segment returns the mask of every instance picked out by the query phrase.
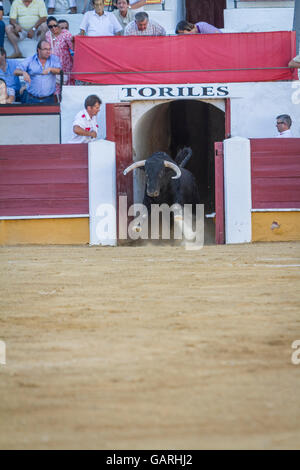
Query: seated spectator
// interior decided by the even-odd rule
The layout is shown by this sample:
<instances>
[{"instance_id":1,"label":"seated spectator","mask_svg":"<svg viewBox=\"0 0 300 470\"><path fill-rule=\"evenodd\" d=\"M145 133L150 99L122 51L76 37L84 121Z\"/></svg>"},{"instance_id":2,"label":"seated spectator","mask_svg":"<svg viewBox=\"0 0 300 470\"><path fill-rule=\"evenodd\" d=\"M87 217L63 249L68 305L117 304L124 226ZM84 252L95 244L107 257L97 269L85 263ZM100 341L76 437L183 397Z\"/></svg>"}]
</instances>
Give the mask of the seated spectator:
<instances>
[{"instance_id":1,"label":"seated spectator","mask_svg":"<svg viewBox=\"0 0 300 470\"><path fill-rule=\"evenodd\" d=\"M195 24L191 23L188 22L183 20L178 23L176 27L175 33L178 34L205 34L222 33L219 29L212 25L208 23L204 22L199 22Z\"/></svg>"},{"instance_id":2,"label":"seated spectator","mask_svg":"<svg viewBox=\"0 0 300 470\"><path fill-rule=\"evenodd\" d=\"M72 138L68 143L88 143L97 138L98 130L97 118L97 114L99 113L102 102L100 98L96 95L89 95L85 100L85 109L78 112L73 123L73 133Z\"/></svg>"},{"instance_id":3,"label":"seated spectator","mask_svg":"<svg viewBox=\"0 0 300 470\"><path fill-rule=\"evenodd\" d=\"M298 55L295 57L289 62L288 67L293 68L300 68L300 55Z\"/></svg>"},{"instance_id":4,"label":"seated spectator","mask_svg":"<svg viewBox=\"0 0 300 470\"><path fill-rule=\"evenodd\" d=\"M3 47L4 43L5 28L5 24L3 20L4 9L3 8L3 4L2 0L0 0L0 47Z\"/></svg>"},{"instance_id":5,"label":"seated spectator","mask_svg":"<svg viewBox=\"0 0 300 470\"><path fill-rule=\"evenodd\" d=\"M13 89L12 88L8 88L5 81L1 77L0 80L0 104L10 104L14 102L15 100L15 94Z\"/></svg>"},{"instance_id":6,"label":"seated spectator","mask_svg":"<svg viewBox=\"0 0 300 470\"><path fill-rule=\"evenodd\" d=\"M61 66L58 56L51 55L51 46L46 40L40 40L37 46L37 53L21 62L19 66L14 73L17 76L23 76L24 81L28 83L27 88L23 93L23 97L22 102L31 104L38 103L55 104L56 75L60 74Z\"/></svg>"},{"instance_id":7,"label":"seated spectator","mask_svg":"<svg viewBox=\"0 0 300 470\"><path fill-rule=\"evenodd\" d=\"M58 22L59 26L61 30L65 30L69 31L69 25L68 21L64 19L60 19ZM74 53L74 52L73 48L71 48L70 49L70 54L73 59ZM73 46L74 48L74 36L73 38Z\"/></svg>"},{"instance_id":8,"label":"seated spectator","mask_svg":"<svg viewBox=\"0 0 300 470\"><path fill-rule=\"evenodd\" d=\"M293 137L290 129L292 124L292 121L290 116L286 114L284 114L276 117L277 122L276 123L278 134L276 137L281 138L289 138Z\"/></svg>"},{"instance_id":9,"label":"seated spectator","mask_svg":"<svg viewBox=\"0 0 300 470\"><path fill-rule=\"evenodd\" d=\"M128 7L134 9L141 8L146 2L146 0L129 0L130 7ZM87 11L93 10L92 0L85 0L83 9L83 13L85 13ZM111 0L111 5L109 5L108 10L108 11L112 11L116 9L117 9L117 0Z\"/></svg>"},{"instance_id":10,"label":"seated spectator","mask_svg":"<svg viewBox=\"0 0 300 470\"><path fill-rule=\"evenodd\" d=\"M146 0L129 0L128 2L130 5L129 9L130 8L135 9L143 7L146 3ZM115 9L119 8L118 7L117 4L117 0L113 0L113 4Z\"/></svg>"},{"instance_id":11,"label":"seated spectator","mask_svg":"<svg viewBox=\"0 0 300 470\"><path fill-rule=\"evenodd\" d=\"M28 38L43 39L44 35L47 30L46 20L47 18L47 12L45 4L43 0L14 0L10 12L10 24L6 26L6 34L15 51L13 55L8 58L15 58L22 57L22 55L18 45L18 41Z\"/></svg>"},{"instance_id":12,"label":"seated spectator","mask_svg":"<svg viewBox=\"0 0 300 470\"><path fill-rule=\"evenodd\" d=\"M124 34L126 36L134 35L135 36L147 35L152 36L163 36L167 34L164 28L153 20L150 20L148 14L145 12L138 12L135 16L135 20L129 23L125 29Z\"/></svg>"},{"instance_id":13,"label":"seated spectator","mask_svg":"<svg viewBox=\"0 0 300 470\"><path fill-rule=\"evenodd\" d=\"M76 0L48 0L48 15L67 13L76 14L77 12Z\"/></svg>"},{"instance_id":14,"label":"seated spectator","mask_svg":"<svg viewBox=\"0 0 300 470\"><path fill-rule=\"evenodd\" d=\"M123 29L122 34L124 34L124 31L126 27L130 22L134 20L134 14L132 10L129 6L129 0L117 0L117 8L118 9L113 12L116 17L121 25Z\"/></svg>"},{"instance_id":15,"label":"seated spectator","mask_svg":"<svg viewBox=\"0 0 300 470\"><path fill-rule=\"evenodd\" d=\"M0 46L0 78L6 82L7 87L14 90L15 97L15 101L19 101L20 98L19 95L21 85L20 82L19 77L15 76L14 73L15 69L18 67L19 63L16 59L12 59L8 61L6 59L6 52L4 48Z\"/></svg>"},{"instance_id":16,"label":"seated spectator","mask_svg":"<svg viewBox=\"0 0 300 470\"><path fill-rule=\"evenodd\" d=\"M70 84L70 80L71 76L70 73L72 70L73 63L73 59L70 50L74 49L73 48L73 38L70 32L65 29L61 29L55 17L49 16L47 20L47 24L49 29L46 33L45 37L46 41L50 44L51 48L51 53L59 57L62 69L64 74L63 84ZM58 82L56 88L56 93L59 94L60 92L60 85Z\"/></svg>"},{"instance_id":17,"label":"seated spectator","mask_svg":"<svg viewBox=\"0 0 300 470\"><path fill-rule=\"evenodd\" d=\"M84 14L82 22L80 26L80 35L95 36L106 36L121 35L122 28L120 24L116 18L113 13L108 12L104 11L104 0L93 0L94 11L89 11Z\"/></svg>"},{"instance_id":18,"label":"seated spectator","mask_svg":"<svg viewBox=\"0 0 300 470\"><path fill-rule=\"evenodd\" d=\"M69 30L69 25L68 21L64 19L60 19L58 22L60 29L62 30L66 29L64 30Z\"/></svg>"}]
</instances>

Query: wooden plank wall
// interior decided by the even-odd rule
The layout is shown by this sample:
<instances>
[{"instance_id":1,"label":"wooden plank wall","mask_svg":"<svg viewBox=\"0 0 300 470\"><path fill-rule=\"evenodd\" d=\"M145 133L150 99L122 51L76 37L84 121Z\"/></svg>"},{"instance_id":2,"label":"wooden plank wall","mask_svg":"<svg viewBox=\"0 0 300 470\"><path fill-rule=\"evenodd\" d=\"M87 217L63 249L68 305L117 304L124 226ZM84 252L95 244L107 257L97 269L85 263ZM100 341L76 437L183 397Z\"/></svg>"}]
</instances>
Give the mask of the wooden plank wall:
<instances>
[{"instance_id":1,"label":"wooden plank wall","mask_svg":"<svg viewBox=\"0 0 300 470\"><path fill-rule=\"evenodd\" d=\"M56 145L34 145L0 146L0 217L17 216L62 215L89 214L88 191L88 144L58 144Z\"/></svg>"},{"instance_id":2,"label":"wooden plank wall","mask_svg":"<svg viewBox=\"0 0 300 470\"><path fill-rule=\"evenodd\" d=\"M271 139L251 139L251 168L252 190L252 209L259 209L300 208L300 138L275 138Z\"/></svg>"}]
</instances>

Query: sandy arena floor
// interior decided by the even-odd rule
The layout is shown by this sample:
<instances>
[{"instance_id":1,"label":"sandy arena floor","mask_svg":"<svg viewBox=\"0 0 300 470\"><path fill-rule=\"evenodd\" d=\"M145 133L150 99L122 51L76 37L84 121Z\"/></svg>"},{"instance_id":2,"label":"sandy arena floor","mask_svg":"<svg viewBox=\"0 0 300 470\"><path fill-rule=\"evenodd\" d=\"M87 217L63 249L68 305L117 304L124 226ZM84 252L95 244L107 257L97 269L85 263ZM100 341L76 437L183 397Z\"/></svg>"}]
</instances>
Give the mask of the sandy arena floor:
<instances>
[{"instance_id":1,"label":"sandy arena floor","mask_svg":"<svg viewBox=\"0 0 300 470\"><path fill-rule=\"evenodd\" d=\"M292 342L300 338L300 242L227 246L207 246L196 252L177 247L141 247L97 248L70 246L7 247L0 249L1 314L0 319L0 339L6 343L6 365L0 365L0 449L49 449L188 449L245 448L249 449L300 448L300 365L292 365Z\"/></svg>"}]
</instances>

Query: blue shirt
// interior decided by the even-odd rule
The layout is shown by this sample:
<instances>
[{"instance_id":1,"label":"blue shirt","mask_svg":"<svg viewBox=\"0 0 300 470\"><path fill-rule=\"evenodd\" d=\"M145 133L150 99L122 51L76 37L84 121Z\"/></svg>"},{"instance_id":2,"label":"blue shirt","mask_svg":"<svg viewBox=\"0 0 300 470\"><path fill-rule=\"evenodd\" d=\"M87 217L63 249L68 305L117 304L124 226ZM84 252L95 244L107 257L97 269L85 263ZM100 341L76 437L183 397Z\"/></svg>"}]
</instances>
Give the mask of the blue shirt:
<instances>
[{"instance_id":1,"label":"blue shirt","mask_svg":"<svg viewBox=\"0 0 300 470\"><path fill-rule=\"evenodd\" d=\"M27 91L34 96L39 97L45 97L54 94L56 87L56 75L50 73L46 75L42 75L43 70L50 67L57 68L61 69L61 65L60 61L58 57L54 55L50 55L46 62L44 68L39 59L37 54L33 55L33 56L26 59L20 63L19 69L26 72L30 75L31 81L30 85L27 82Z\"/></svg>"},{"instance_id":2,"label":"blue shirt","mask_svg":"<svg viewBox=\"0 0 300 470\"><path fill-rule=\"evenodd\" d=\"M8 59L10 60L6 60L6 69L5 73L1 68L0 71L0 78L4 79L6 83L7 87L12 88L16 91L15 92L19 91L20 87L20 82L19 77L18 77L14 75L14 71L16 68L20 68L19 65L20 65L18 60L13 59Z\"/></svg>"}]
</instances>

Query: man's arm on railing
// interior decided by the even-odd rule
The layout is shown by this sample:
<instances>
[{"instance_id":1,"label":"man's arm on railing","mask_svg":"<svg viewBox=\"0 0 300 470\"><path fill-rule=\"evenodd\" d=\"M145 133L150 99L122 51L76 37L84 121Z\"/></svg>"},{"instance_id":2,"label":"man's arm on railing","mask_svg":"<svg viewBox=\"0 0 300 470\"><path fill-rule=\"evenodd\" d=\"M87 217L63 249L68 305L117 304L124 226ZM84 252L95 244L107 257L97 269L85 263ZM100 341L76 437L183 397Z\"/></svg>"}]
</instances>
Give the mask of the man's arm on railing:
<instances>
[{"instance_id":1,"label":"man's arm on railing","mask_svg":"<svg viewBox=\"0 0 300 470\"><path fill-rule=\"evenodd\" d=\"M300 56L297 56L288 63L288 67L293 68L300 68ZM299 61L294 59L298 59L299 57Z\"/></svg>"}]
</instances>

